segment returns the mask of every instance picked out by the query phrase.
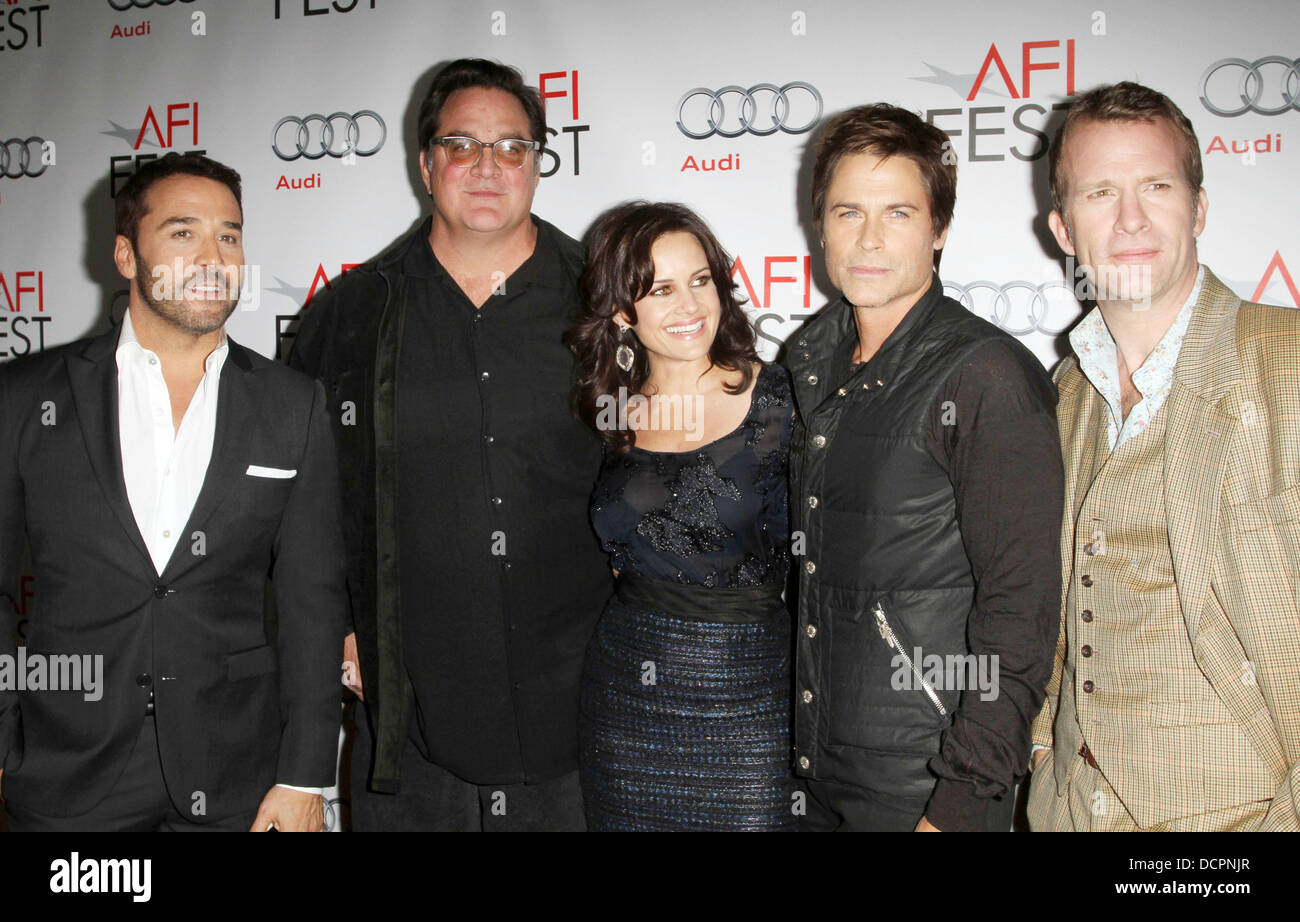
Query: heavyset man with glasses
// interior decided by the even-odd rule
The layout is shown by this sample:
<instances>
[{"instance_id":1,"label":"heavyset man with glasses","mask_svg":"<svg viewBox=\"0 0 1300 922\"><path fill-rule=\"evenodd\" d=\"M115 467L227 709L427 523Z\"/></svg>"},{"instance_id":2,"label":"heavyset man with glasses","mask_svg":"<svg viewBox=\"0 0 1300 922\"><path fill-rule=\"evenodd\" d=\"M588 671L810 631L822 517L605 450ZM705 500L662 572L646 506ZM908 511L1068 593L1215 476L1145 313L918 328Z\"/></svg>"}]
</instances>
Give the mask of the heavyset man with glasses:
<instances>
[{"instance_id":1,"label":"heavyset man with glasses","mask_svg":"<svg viewBox=\"0 0 1300 922\"><path fill-rule=\"evenodd\" d=\"M364 700L353 761L352 801L354 829L582 829L583 813L576 769L578 688L583 650L611 588L611 575L587 519L587 503L601 459L597 441L568 410L573 358L560 339L575 305L584 252L578 243L530 213L546 131L542 100L512 67L464 58L446 65L435 77L419 115L420 173L434 204L431 218L311 302L289 362L323 380L330 394L344 482L350 594L355 632L344 651L356 672L352 687Z\"/></svg>"}]
</instances>

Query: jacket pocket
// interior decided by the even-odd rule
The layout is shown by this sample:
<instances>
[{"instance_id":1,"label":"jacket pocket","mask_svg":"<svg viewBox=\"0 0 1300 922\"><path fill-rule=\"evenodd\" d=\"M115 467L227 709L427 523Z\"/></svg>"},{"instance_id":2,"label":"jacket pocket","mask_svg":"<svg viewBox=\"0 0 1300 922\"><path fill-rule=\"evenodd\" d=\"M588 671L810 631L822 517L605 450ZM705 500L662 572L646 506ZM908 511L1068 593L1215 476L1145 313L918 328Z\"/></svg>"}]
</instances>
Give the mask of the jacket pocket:
<instances>
[{"instance_id":1,"label":"jacket pocket","mask_svg":"<svg viewBox=\"0 0 1300 922\"><path fill-rule=\"evenodd\" d=\"M946 718L948 714L935 689L925 678L921 668L921 664L916 661L912 651L891 625L881 602L877 601L871 609L870 613L880 636L894 653L891 659L891 665L897 660L901 659L901 666L896 667L891 683L895 688L899 684L894 678L901 677L905 687L910 684L910 687L923 693L940 716ZM905 669L906 673L899 677L898 669Z\"/></svg>"}]
</instances>

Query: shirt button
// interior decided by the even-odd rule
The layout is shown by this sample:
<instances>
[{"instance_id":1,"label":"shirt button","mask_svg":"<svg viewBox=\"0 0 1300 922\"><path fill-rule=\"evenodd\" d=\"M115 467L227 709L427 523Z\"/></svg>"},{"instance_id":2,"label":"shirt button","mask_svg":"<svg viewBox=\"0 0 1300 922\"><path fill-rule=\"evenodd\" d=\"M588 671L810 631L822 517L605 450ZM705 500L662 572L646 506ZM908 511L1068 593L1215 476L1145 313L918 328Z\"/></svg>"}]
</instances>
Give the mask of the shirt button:
<instances>
[{"instance_id":1,"label":"shirt button","mask_svg":"<svg viewBox=\"0 0 1300 922\"><path fill-rule=\"evenodd\" d=\"M164 538L170 538L171 534L170 530L164 530L162 534Z\"/></svg>"},{"instance_id":2,"label":"shirt button","mask_svg":"<svg viewBox=\"0 0 1300 922\"><path fill-rule=\"evenodd\" d=\"M488 371L483 371L480 376L482 380L488 380L490 375Z\"/></svg>"},{"instance_id":3,"label":"shirt button","mask_svg":"<svg viewBox=\"0 0 1300 922\"><path fill-rule=\"evenodd\" d=\"M814 495L810 495L808 498L808 506L811 508L817 508L819 504L818 498Z\"/></svg>"},{"instance_id":4,"label":"shirt button","mask_svg":"<svg viewBox=\"0 0 1300 922\"><path fill-rule=\"evenodd\" d=\"M816 568L815 563L811 561L807 561L805 564L805 571L810 575L815 573Z\"/></svg>"},{"instance_id":5,"label":"shirt button","mask_svg":"<svg viewBox=\"0 0 1300 922\"><path fill-rule=\"evenodd\" d=\"M158 361L156 357L150 356L149 359L149 365L157 365Z\"/></svg>"},{"instance_id":6,"label":"shirt button","mask_svg":"<svg viewBox=\"0 0 1300 922\"><path fill-rule=\"evenodd\" d=\"M806 360L810 359L810 353L806 352L805 351L802 355L803 359Z\"/></svg>"},{"instance_id":7,"label":"shirt button","mask_svg":"<svg viewBox=\"0 0 1300 922\"><path fill-rule=\"evenodd\" d=\"M1091 576L1087 574L1084 574L1081 579L1082 585L1085 587L1091 587L1093 584L1093 580Z\"/></svg>"},{"instance_id":8,"label":"shirt button","mask_svg":"<svg viewBox=\"0 0 1300 922\"><path fill-rule=\"evenodd\" d=\"M817 630L816 625L808 624L805 629L806 636L810 638L814 638L817 634Z\"/></svg>"},{"instance_id":9,"label":"shirt button","mask_svg":"<svg viewBox=\"0 0 1300 922\"><path fill-rule=\"evenodd\" d=\"M804 690L801 695L802 701L806 704L810 704L813 700L813 693L809 690Z\"/></svg>"},{"instance_id":10,"label":"shirt button","mask_svg":"<svg viewBox=\"0 0 1300 922\"><path fill-rule=\"evenodd\" d=\"M136 676L135 680L137 685L142 688L151 686L152 678L148 673L143 673Z\"/></svg>"},{"instance_id":11,"label":"shirt button","mask_svg":"<svg viewBox=\"0 0 1300 922\"><path fill-rule=\"evenodd\" d=\"M484 439L486 443L491 444L494 442L494 437L491 435L484 435Z\"/></svg>"},{"instance_id":12,"label":"shirt button","mask_svg":"<svg viewBox=\"0 0 1300 922\"><path fill-rule=\"evenodd\" d=\"M166 585L159 583L154 587L153 592L156 598L162 599L168 594L169 590Z\"/></svg>"},{"instance_id":13,"label":"shirt button","mask_svg":"<svg viewBox=\"0 0 1300 922\"><path fill-rule=\"evenodd\" d=\"M1089 610L1084 609L1081 613L1081 619L1086 623L1091 623L1094 617L1093 613Z\"/></svg>"},{"instance_id":14,"label":"shirt button","mask_svg":"<svg viewBox=\"0 0 1300 922\"><path fill-rule=\"evenodd\" d=\"M1080 654L1084 657L1090 657L1093 651L1090 645L1084 644L1080 649Z\"/></svg>"},{"instance_id":15,"label":"shirt button","mask_svg":"<svg viewBox=\"0 0 1300 922\"><path fill-rule=\"evenodd\" d=\"M846 388L841 387L837 391L837 395L841 397L846 396L848 392Z\"/></svg>"},{"instance_id":16,"label":"shirt button","mask_svg":"<svg viewBox=\"0 0 1300 922\"><path fill-rule=\"evenodd\" d=\"M498 506L502 504L502 500L500 496L495 496L491 498L491 504Z\"/></svg>"},{"instance_id":17,"label":"shirt button","mask_svg":"<svg viewBox=\"0 0 1300 922\"><path fill-rule=\"evenodd\" d=\"M1093 682L1090 680L1086 680L1083 684L1082 688L1085 693L1092 693L1095 687Z\"/></svg>"},{"instance_id":18,"label":"shirt button","mask_svg":"<svg viewBox=\"0 0 1300 922\"><path fill-rule=\"evenodd\" d=\"M810 769L810 760L805 756L801 756L799 759L799 765L801 769L806 770Z\"/></svg>"},{"instance_id":19,"label":"shirt button","mask_svg":"<svg viewBox=\"0 0 1300 922\"><path fill-rule=\"evenodd\" d=\"M808 384L813 385L817 385L819 378L814 374L810 374L807 378Z\"/></svg>"},{"instance_id":20,"label":"shirt button","mask_svg":"<svg viewBox=\"0 0 1300 922\"><path fill-rule=\"evenodd\" d=\"M826 444L827 440L825 436L820 434L813 437L812 444L817 448L823 448Z\"/></svg>"}]
</instances>

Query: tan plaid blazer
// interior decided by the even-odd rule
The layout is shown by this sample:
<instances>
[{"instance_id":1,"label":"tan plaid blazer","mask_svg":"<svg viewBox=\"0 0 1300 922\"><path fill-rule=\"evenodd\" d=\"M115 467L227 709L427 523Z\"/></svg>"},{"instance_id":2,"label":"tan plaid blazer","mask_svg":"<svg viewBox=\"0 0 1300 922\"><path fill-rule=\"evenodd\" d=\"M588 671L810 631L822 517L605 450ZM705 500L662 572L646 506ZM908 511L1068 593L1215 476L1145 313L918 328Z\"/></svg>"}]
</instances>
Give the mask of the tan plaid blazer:
<instances>
[{"instance_id":1,"label":"tan plaid blazer","mask_svg":"<svg viewBox=\"0 0 1300 922\"><path fill-rule=\"evenodd\" d=\"M1300 311L1243 302L1207 271L1166 401L1165 484L1168 531L1183 618L1195 661L1253 746L1276 787L1259 829L1300 830ZM1054 376L1059 390L1058 418L1066 476L1065 513L1060 537L1065 588L1073 579L1075 517L1082 502L1081 461L1088 446L1076 434L1081 411L1092 390L1073 355L1062 362ZM1190 815L1198 810L1169 780L1186 771L1152 771L1143 779L1124 779L1126 785L1141 791L1138 801L1159 804L1156 819ZM1061 595L1061 632L1046 701L1033 726L1033 743L1052 747L1066 647L1066 588ZM1074 753L1056 752L1054 777L1035 779L1063 790ZM1145 727L1123 727L1118 737L1139 745ZM1258 791L1241 790L1240 802L1259 801Z\"/></svg>"}]
</instances>

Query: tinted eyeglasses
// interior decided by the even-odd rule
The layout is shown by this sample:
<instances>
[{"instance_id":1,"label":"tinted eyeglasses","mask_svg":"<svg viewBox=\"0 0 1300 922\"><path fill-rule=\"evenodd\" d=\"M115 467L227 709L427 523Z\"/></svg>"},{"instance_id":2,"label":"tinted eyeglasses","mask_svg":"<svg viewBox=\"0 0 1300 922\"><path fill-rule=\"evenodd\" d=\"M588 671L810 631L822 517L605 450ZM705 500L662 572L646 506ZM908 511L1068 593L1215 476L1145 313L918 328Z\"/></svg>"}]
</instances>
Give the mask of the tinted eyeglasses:
<instances>
[{"instance_id":1,"label":"tinted eyeglasses","mask_svg":"<svg viewBox=\"0 0 1300 922\"><path fill-rule=\"evenodd\" d=\"M529 152L541 149L541 142L512 138L501 139L490 144L469 137L459 136L443 136L432 138L430 143L440 145L451 163L458 167L472 167L478 162L485 146L492 148L495 162L502 168L511 169L521 168L527 160Z\"/></svg>"}]
</instances>

